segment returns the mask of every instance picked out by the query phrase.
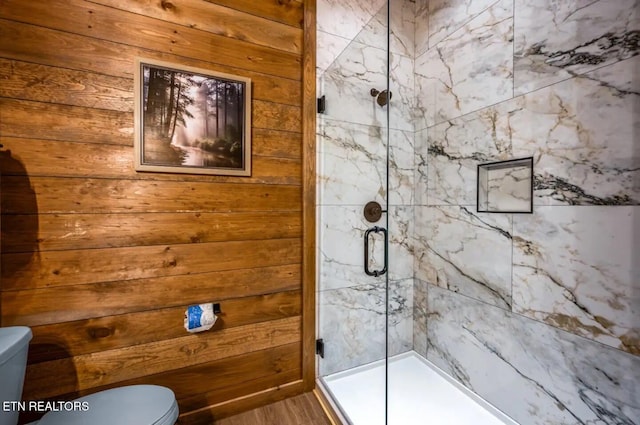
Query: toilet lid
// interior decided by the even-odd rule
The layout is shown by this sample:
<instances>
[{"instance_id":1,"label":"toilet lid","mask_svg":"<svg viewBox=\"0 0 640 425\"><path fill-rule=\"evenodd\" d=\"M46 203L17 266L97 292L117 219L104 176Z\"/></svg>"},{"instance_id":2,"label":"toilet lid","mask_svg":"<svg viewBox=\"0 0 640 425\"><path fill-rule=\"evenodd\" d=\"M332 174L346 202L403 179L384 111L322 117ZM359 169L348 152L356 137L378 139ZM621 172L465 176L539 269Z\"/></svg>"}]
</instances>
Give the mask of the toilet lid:
<instances>
[{"instance_id":1,"label":"toilet lid","mask_svg":"<svg viewBox=\"0 0 640 425\"><path fill-rule=\"evenodd\" d=\"M37 425L174 425L178 417L178 406L173 391L164 387L153 385L133 385L103 391L68 402L56 411L51 411L43 416Z\"/></svg>"}]
</instances>

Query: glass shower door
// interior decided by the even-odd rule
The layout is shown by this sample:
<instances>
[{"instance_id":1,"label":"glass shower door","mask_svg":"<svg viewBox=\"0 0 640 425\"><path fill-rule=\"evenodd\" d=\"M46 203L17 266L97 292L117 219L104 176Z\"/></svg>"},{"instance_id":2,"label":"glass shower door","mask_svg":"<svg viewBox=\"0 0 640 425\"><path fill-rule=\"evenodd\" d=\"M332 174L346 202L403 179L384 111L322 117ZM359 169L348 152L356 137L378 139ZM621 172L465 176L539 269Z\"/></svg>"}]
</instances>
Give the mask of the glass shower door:
<instances>
[{"instance_id":1,"label":"glass shower door","mask_svg":"<svg viewBox=\"0 0 640 425\"><path fill-rule=\"evenodd\" d=\"M388 127L388 14L386 2L376 1L351 6L351 11L335 10L346 6L321 2L318 7L318 97L325 96L325 111L317 115L318 129L318 294L318 330L319 346L322 356L318 356L318 376L349 421L356 425L386 424L387 291L389 271L387 233L389 226L387 207L389 198L388 161L389 136ZM365 218L365 207L370 201L379 204L369 210L379 217ZM336 17L349 17L347 22Z\"/></svg>"},{"instance_id":2,"label":"glass shower door","mask_svg":"<svg viewBox=\"0 0 640 425\"><path fill-rule=\"evenodd\" d=\"M389 265L387 292L387 330L386 409L388 425L403 425L417 423L424 423L430 419L412 414L410 398L405 397L408 391L421 394L423 389L415 387L416 377L415 365L420 362L418 354L426 351L426 316L426 296L419 285L414 285L414 211L417 204L416 198L423 186L418 183L426 164L416 156L416 139L421 136L415 133L416 111L415 105L416 91L414 71L416 39L415 30L418 23L417 12L419 7L425 5L427 1L401 0L389 0L388 10L389 64L389 86L391 97L388 107L388 191Z\"/></svg>"}]
</instances>

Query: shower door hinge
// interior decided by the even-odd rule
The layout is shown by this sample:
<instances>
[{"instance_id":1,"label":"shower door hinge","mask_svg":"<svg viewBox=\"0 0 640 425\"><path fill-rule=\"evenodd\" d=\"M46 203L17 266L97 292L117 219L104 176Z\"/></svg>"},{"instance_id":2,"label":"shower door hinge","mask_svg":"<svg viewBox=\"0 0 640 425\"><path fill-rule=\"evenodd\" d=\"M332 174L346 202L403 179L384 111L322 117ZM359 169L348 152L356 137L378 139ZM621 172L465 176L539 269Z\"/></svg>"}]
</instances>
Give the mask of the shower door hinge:
<instances>
[{"instance_id":1,"label":"shower door hinge","mask_svg":"<svg viewBox=\"0 0 640 425\"><path fill-rule=\"evenodd\" d=\"M323 339L317 339L316 342L316 353L318 356L319 354L321 358L324 358L324 344Z\"/></svg>"},{"instance_id":2,"label":"shower door hinge","mask_svg":"<svg viewBox=\"0 0 640 425\"><path fill-rule=\"evenodd\" d=\"M324 95L319 98L317 98L317 112L322 114L325 113L326 107L326 102L325 95Z\"/></svg>"}]
</instances>

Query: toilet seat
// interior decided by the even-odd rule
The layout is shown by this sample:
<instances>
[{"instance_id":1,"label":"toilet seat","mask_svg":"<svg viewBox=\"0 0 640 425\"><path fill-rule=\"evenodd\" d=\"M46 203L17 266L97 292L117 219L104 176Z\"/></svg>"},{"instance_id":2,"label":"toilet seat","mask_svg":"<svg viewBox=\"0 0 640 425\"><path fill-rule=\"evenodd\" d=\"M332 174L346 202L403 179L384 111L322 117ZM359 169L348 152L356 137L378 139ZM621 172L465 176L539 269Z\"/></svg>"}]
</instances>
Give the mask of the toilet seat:
<instances>
[{"instance_id":1,"label":"toilet seat","mask_svg":"<svg viewBox=\"0 0 640 425\"><path fill-rule=\"evenodd\" d=\"M178 406L173 391L164 387L153 385L133 385L102 391L72 401L76 403L83 403L87 410L51 411L44 415L36 425L174 425L178 417Z\"/></svg>"}]
</instances>

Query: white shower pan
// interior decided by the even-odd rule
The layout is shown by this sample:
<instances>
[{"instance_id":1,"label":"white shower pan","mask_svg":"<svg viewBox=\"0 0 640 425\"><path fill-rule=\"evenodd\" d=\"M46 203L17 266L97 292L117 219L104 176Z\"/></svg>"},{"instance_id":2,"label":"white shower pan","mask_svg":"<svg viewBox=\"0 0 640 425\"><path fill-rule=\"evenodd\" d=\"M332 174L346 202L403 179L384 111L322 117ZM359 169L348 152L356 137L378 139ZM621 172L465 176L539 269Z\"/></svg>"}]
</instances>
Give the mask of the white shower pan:
<instances>
[{"instance_id":1,"label":"white shower pan","mask_svg":"<svg viewBox=\"0 0 640 425\"><path fill-rule=\"evenodd\" d=\"M415 352L411 351L389 358L388 383L388 425L518 425L516 422L469 390ZM323 381L333 400L352 425L385 425L385 361L381 360L372 363L324 377Z\"/></svg>"}]
</instances>

